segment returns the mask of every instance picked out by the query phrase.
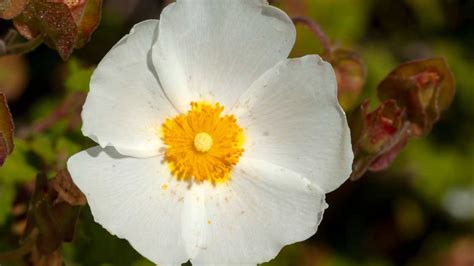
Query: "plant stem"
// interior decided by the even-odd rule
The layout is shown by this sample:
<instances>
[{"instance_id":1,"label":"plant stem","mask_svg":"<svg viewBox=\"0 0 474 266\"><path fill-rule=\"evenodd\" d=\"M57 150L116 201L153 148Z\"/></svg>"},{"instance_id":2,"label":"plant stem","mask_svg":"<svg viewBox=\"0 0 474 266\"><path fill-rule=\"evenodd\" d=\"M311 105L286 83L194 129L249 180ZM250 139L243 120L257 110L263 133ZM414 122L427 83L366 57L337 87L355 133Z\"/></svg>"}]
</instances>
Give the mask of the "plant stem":
<instances>
[{"instance_id":1,"label":"plant stem","mask_svg":"<svg viewBox=\"0 0 474 266\"><path fill-rule=\"evenodd\" d=\"M294 16L293 18L292 16L292 21L296 24L300 23L303 24L309 28L316 36L320 42L323 47L325 55L329 55L332 51L331 43L329 39L318 23L310 18L305 16Z\"/></svg>"},{"instance_id":2,"label":"plant stem","mask_svg":"<svg viewBox=\"0 0 474 266\"><path fill-rule=\"evenodd\" d=\"M0 50L0 56L10 55L15 54L24 54L32 51L38 47L43 41L44 38L43 35L40 35L35 38L23 43L9 45L11 44L7 43L11 41L12 40L8 40L2 41L3 45Z\"/></svg>"}]
</instances>

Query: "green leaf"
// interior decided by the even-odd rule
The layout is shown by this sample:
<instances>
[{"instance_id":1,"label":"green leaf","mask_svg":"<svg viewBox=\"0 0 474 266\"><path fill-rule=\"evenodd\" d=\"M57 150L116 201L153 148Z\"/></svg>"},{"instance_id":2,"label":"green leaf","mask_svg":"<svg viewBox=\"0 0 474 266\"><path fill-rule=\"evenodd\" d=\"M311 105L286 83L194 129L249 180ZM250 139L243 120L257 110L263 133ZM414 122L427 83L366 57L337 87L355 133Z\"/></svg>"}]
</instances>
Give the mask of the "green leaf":
<instances>
[{"instance_id":1,"label":"green leaf","mask_svg":"<svg viewBox=\"0 0 474 266\"><path fill-rule=\"evenodd\" d=\"M31 152L26 142L22 140L16 139L15 142L16 145L14 150L5 163L0 169L0 179L2 182L15 184L24 182L34 180L37 172L36 168L31 160Z\"/></svg>"},{"instance_id":2,"label":"green leaf","mask_svg":"<svg viewBox=\"0 0 474 266\"><path fill-rule=\"evenodd\" d=\"M0 183L0 226L4 224L11 212L11 208L15 197L16 192L13 185L9 184L4 184Z\"/></svg>"},{"instance_id":3,"label":"green leaf","mask_svg":"<svg viewBox=\"0 0 474 266\"><path fill-rule=\"evenodd\" d=\"M78 91L79 92L88 92L90 80L94 69L93 67L83 67L78 59L73 57L68 62L67 69L68 67L68 74L67 78L65 82L66 89L70 92Z\"/></svg>"}]
</instances>

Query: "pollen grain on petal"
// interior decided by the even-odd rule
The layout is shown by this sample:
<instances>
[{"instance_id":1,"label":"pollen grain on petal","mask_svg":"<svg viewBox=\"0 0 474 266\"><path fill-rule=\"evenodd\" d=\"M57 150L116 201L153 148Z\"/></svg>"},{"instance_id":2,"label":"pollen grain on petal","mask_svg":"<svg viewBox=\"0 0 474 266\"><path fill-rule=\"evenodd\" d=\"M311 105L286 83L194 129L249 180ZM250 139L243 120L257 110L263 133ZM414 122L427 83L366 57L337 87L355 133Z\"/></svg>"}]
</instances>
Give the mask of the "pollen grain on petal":
<instances>
[{"instance_id":1,"label":"pollen grain on petal","mask_svg":"<svg viewBox=\"0 0 474 266\"><path fill-rule=\"evenodd\" d=\"M240 157L244 153L243 144L243 130L238 126L236 118L232 115L220 116L224 109L219 103L213 104L192 102L190 110L185 114L181 114L171 119L167 119L162 126L162 135L164 143L166 146L165 159L169 166L173 175L179 179L191 179L199 181L209 181L213 183L219 183L229 179L232 168L237 164Z\"/></svg>"}]
</instances>

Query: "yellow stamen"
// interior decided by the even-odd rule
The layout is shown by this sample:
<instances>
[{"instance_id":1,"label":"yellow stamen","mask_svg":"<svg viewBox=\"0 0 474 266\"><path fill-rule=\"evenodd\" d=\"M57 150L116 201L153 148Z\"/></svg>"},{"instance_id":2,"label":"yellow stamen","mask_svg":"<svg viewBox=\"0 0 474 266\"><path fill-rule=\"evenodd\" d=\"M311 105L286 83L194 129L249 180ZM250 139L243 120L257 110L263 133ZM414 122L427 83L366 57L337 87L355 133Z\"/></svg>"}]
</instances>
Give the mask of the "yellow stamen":
<instances>
[{"instance_id":1,"label":"yellow stamen","mask_svg":"<svg viewBox=\"0 0 474 266\"><path fill-rule=\"evenodd\" d=\"M173 175L180 179L188 179L193 178L198 181L203 181L207 180L214 183L227 180L234 165L236 165L243 152L243 130L237 124L236 118L232 115L220 116L224 108L219 104L212 105L205 103L198 103L192 102L190 111L185 114L181 114L171 119L167 119L162 126L163 140L166 146L165 159L169 165Z\"/></svg>"}]
</instances>

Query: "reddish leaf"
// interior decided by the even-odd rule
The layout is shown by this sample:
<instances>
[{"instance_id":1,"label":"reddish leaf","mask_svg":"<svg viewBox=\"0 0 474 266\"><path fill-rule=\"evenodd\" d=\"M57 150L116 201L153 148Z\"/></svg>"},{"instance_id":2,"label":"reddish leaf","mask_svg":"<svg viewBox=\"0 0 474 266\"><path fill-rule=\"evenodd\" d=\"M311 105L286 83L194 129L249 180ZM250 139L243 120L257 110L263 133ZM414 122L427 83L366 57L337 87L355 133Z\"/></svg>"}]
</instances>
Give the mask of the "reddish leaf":
<instances>
[{"instance_id":1,"label":"reddish leaf","mask_svg":"<svg viewBox=\"0 0 474 266\"><path fill-rule=\"evenodd\" d=\"M75 48L80 48L84 46L90 39L92 34L97 28L100 22L101 18L102 4L102 0L83 0L84 2L81 8L72 9L77 11L72 14L77 14L75 18L78 29L77 40L76 38Z\"/></svg>"},{"instance_id":2,"label":"reddish leaf","mask_svg":"<svg viewBox=\"0 0 474 266\"><path fill-rule=\"evenodd\" d=\"M20 34L29 40L34 38L41 34L45 35L45 42L51 47L57 50L64 60L68 58L72 52L74 48L81 48L89 41L92 34L98 26L101 18L102 0L31 0L23 13L14 20L14 24Z\"/></svg>"},{"instance_id":3,"label":"reddish leaf","mask_svg":"<svg viewBox=\"0 0 474 266\"><path fill-rule=\"evenodd\" d=\"M27 2L27 0L0 0L0 18L7 20L13 19L15 17L22 13L26 6Z\"/></svg>"},{"instance_id":4,"label":"reddish leaf","mask_svg":"<svg viewBox=\"0 0 474 266\"><path fill-rule=\"evenodd\" d=\"M350 110L357 101L361 93L366 81L366 66L359 54L353 51L341 49L337 49L332 52L327 59L332 65L335 71L338 87L338 98L341 105L345 110Z\"/></svg>"},{"instance_id":5,"label":"reddish leaf","mask_svg":"<svg viewBox=\"0 0 474 266\"><path fill-rule=\"evenodd\" d=\"M394 100L387 100L380 105L377 109L368 114L368 101L365 101L356 112L352 114L349 123L350 123L353 146L355 156L351 178L356 179L362 176L369 168L375 171L385 169L405 145L409 136L405 110L399 107Z\"/></svg>"},{"instance_id":6,"label":"reddish leaf","mask_svg":"<svg viewBox=\"0 0 474 266\"><path fill-rule=\"evenodd\" d=\"M445 60L441 58L432 58L434 59L419 60L410 62L403 64L390 73L381 83L378 88L378 95L381 100L391 99L395 99L399 105L406 108L408 117L412 125L413 135L418 136L428 133L431 129L434 123L439 119L440 113L448 107L452 101L455 93L455 82L451 71Z\"/></svg>"},{"instance_id":7,"label":"reddish leaf","mask_svg":"<svg viewBox=\"0 0 474 266\"><path fill-rule=\"evenodd\" d=\"M398 155L408 142L409 138L406 134L408 132L404 131L403 131L400 136L398 142L395 142L395 145L385 152L380 155L370 164L369 169L371 171L381 171L389 167L389 166L392 162Z\"/></svg>"},{"instance_id":8,"label":"reddish leaf","mask_svg":"<svg viewBox=\"0 0 474 266\"><path fill-rule=\"evenodd\" d=\"M44 34L46 42L48 45L57 50L61 57L65 60L69 57L73 50L76 39L77 31L77 27L74 19L67 5L63 3L50 2L46 0L31 0L23 13L15 19L15 26L20 33L27 39L32 39L40 34Z\"/></svg>"},{"instance_id":9,"label":"reddish leaf","mask_svg":"<svg viewBox=\"0 0 474 266\"><path fill-rule=\"evenodd\" d=\"M13 121L7 102L5 95L0 91L0 166L3 164L6 158L12 151L14 147L14 143L13 139L14 133L14 125Z\"/></svg>"}]
</instances>

